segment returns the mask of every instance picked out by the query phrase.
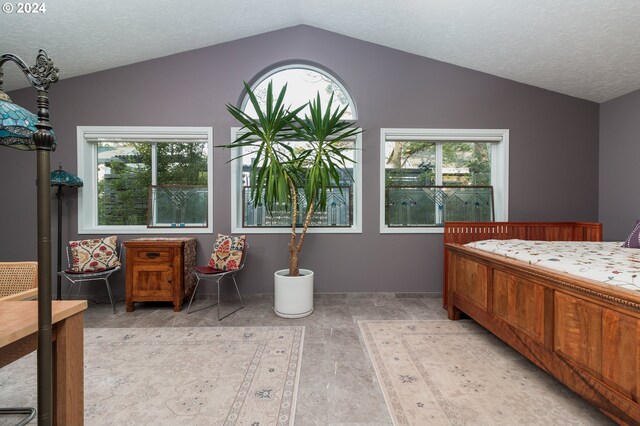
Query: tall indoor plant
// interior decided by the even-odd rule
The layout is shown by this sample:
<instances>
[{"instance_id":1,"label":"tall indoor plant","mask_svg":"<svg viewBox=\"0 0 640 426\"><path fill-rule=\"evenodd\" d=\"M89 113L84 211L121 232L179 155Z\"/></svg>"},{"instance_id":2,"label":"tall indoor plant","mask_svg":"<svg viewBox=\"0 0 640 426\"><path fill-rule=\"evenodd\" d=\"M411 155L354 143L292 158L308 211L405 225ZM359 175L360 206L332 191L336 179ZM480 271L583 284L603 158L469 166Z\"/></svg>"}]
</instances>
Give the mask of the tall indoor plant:
<instances>
[{"instance_id":1,"label":"tall indoor plant","mask_svg":"<svg viewBox=\"0 0 640 426\"><path fill-rule=\"evenodd\" d=\"M285 206L291 210L291 233L289 243L289 269L275 272L275 310L278 315L286 317L298 317L309 315L313 310L313 271L299 268L299 254L304 242L314 212L326 209L327 191L332 186L340 187L341 174L350 176L347 167L352 160L345 152L354 148L343 142L361 132L352 121L341 120L347 107L333 109L333 93L324 109L319 94L305 105L290 109L285 106L286 84L275 98L273 92L272 81L267 88L265 103L261 106L258 98L249 85L245 83L245 88L256 113L255 117L230 104L226 106L231 115L243 125L239 136L226 147L231 148L253 148L251 154L255 154L251 167L251 202L255 207L262 205L270 212L281 206ZM302 193L307 203L307 210L301 232L297 229L297 217ZM296 140L308 143L301 149L293 149L288 142ZM301 116L304 107L308 107L308 112ZM239 155L231 161L236 160L249 153Z\"/></svg>"}]
</instances>

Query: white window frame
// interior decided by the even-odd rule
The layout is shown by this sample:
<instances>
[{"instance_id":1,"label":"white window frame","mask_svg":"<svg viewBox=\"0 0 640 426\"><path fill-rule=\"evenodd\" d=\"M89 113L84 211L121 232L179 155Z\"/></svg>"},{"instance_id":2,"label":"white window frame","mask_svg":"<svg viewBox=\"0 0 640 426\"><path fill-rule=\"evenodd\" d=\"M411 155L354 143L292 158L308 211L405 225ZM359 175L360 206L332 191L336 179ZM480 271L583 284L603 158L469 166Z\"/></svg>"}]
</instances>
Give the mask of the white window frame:
<instances>
[{"instance_id":1,"label":"white window frame","mask_svg":"<svg viewBox=\"0 0 640 426\"><path fill-rule=\"evenodd\" d=\"M291 63L276 67L270 70L252 84L250 89L253 91L261 84L279 72L295 69L302 69L312 71L321 74L330 79L338 86L346 97L352 113L350 120L358 120L357 107L349 92L341 81L332 74L318 67L309 64L299 63ZM240 108L244 112L249 102L249 96L245 92Z\"/></svg>"},{"instance_id":2,"label":"white window frame","mask_svg":"<svg viewBox=\"0 0 640 426\"><path fill-rule=\"evenodd\" d=\"M77 126L77 132L78 176L83 179L84 185L78 192L78 234L196 234L213 232L213 131L211 127L149 127L127 126ZM207 141L208 161L207 169L208 175L208 226L204 228L149 228L145 225L98 225L98 211L97 146L97 142L104 141L111 141L115 142L119 139L129 142L136 141L145 142L152 141L160 143L167 142L178 142L182 143ZM156 165L152 160L152 177L156 175L155 171Z\"/></svg>"},{"instance_id":3,"label":"white window frame","mask_svg":"<svg viewBox=\"0 0 640 426\"><path fill-rule=\"evenodd\" d=\"M385 206L386 198L385 175L385 145L388 140L401 139L412 141L448 141L492 142L491 155L492 162L491 175L491 184L493 188L493 193L495 213L495 221L508 221L509 151L509 129L422 129L400 128L381 128L380 135L380 234L404 234L425 233L440 234L444 232L443 227L388 227L385 222ZM441 167L441 159L437 159L437 168Z\"/></svg>"},{"instance_id":4,"label":"white window frame","mask_svg":"<svg viewBox=\"0 0 640 426\"><path fill-rule=\"evenodd\" d=\"M244 227L242 224L242 186L242 160L233 160L231 164L231 225L232 233L244 234L287 234L291 232L291 227ZM308 228L309 233L331 234L352 233L362 233L362 134L355 135L355 149L354 147L355 160L353 174L354 181L353 184L353 224L349 227L328 227ZM236 140L241 129L240 127L231 127L231 141ZM233 148L231 151L231 158L236 158L240 153L240 148Z\"/></svg>"}]
</instances>

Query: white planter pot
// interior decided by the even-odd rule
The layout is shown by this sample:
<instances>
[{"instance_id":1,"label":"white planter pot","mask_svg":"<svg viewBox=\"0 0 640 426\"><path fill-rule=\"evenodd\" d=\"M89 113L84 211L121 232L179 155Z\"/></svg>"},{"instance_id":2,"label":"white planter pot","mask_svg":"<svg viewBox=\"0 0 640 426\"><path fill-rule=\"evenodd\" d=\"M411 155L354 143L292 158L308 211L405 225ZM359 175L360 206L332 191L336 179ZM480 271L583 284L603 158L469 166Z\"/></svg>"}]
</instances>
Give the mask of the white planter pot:
<instances>
[{"instance_id":1,"label":"white planter pot","mask_svg":"<svg viewBox=\"0 0 640 426\"><path fill-rule=\"evenodd\" d=\"M310 315L313 311L313 279L314 275L313 271L304 269L299 270L301 276L295 277L288 276L289 269L275 271L274 278L274 310L277 315L284 318L300 318Z\"/></svg>"}]
</instances>

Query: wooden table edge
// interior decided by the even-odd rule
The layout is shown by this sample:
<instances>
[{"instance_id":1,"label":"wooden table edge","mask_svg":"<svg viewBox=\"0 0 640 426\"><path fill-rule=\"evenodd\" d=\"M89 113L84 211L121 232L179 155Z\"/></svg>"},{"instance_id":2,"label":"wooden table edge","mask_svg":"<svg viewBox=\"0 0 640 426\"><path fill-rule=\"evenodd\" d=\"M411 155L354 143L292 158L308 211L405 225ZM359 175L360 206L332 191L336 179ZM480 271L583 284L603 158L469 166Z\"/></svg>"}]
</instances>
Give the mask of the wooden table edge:
<instances>
[{"instance_id":1,"label":"wooden table edge","mask_svg":"<svg viewBox=\"0 0 640 426\"><path fill-rule=\"evenodd\" d=\"M5 301L0 303L0 318L2 318L3 312L3 307L10 307L13 312L18 307L24 308L28 307L31 321L26 321L18 328L5 335L0 335L0 347L6 346L25 337L37 332L38 328L37 313L37 301ZM52 324L55 324L63 320L87 309L88 305L86 300L77 300L72 301L52 301Z\"/></svg>"}]
</instances>

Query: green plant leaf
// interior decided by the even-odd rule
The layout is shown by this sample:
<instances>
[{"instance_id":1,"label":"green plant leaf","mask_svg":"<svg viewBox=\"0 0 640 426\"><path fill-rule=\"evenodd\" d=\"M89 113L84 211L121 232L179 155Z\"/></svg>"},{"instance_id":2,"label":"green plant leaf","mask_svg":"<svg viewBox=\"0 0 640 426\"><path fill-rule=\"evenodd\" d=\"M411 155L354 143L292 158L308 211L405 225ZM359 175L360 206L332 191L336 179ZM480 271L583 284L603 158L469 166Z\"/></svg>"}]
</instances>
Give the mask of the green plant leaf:
<instances>
[{"instance_id":1,"label":"green plant leaf","mask_svg":"<svg viewBox=\"0 0 640 426\"><path fill-rule=\"evenodd\" d=\"M291 109L284 106L286 84L275 97L272 82L268 83L264 106L260 107L260 100L245 81L244 86L251 104L256 112L256 116L252 117L233 105L227 104L227 111L243 126L235 140L222 147L242 150L230 160L234 162L252 155L251 168L251 202L255 207L263 205L269 213L278 208L290 208L295 194L301 189L310 205L313 201L317 211L326 209L328 191L333 187L340 187L341 179L346 175L349 179L353 178L347 166L355 161L345 153L355 148L347 142L363 131L355 127L355 122L341 120L348 107L333 107L334 95L330 96L327 106L323 107L319 91L307 104ZM295 149L290 145L290 141L305 141L307 146ZM301 118L299 114L307 106L310 111ZM255 148L252 152L243 153L242 149ZM295 226L295 218L292 218L292 230ZM301 233L305 236L306 226Z\"/></svg>"}]
</instances>

